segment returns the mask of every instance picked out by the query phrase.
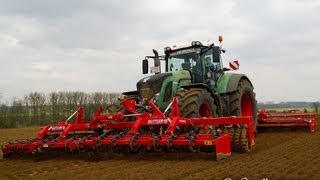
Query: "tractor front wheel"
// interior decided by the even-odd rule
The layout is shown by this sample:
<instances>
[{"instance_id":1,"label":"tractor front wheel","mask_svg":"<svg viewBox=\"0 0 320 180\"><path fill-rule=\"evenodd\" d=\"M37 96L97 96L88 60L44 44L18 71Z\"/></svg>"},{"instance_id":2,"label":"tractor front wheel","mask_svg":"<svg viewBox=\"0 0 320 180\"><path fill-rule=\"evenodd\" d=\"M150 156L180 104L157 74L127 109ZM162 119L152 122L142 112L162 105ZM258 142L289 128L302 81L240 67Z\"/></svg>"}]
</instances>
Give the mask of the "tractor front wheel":
<instances>
[{"instance_id":1,"label":"tractor front wheel","mask_svg":"<svg viewBox=\"0 0 320 180\"><path fill-rule=\"evenodd\" d=\"M193 89L183 90L177 93L176 96L179 102L179 106L180 112L182 117L192 118L197 117L216 117L217 115L217 107L215 104L214 98L211 95L207 90L199 88L191 88ZM204 129L200 129L201 132Z\"/></svg>"}]
</instances>

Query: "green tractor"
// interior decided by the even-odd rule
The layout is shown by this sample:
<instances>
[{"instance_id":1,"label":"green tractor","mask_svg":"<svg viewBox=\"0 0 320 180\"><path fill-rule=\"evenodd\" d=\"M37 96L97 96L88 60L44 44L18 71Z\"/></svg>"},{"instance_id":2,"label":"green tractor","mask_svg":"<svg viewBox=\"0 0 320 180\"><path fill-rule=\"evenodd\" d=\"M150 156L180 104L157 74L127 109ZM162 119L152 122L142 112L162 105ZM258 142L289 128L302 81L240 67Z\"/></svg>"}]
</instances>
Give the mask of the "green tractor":
<instances>
[{"instance_id":1,"label":"green tractor","mask_svg":"<svg viewBox=\"0 0 320 180\"><path fill-rule=\"evenodd\" d=\"M154 56L148 56L143 60L142 65L143 74L149 73L148 59L154 59L154 67L150 68L153 75L141 79L137 84L137 91L124 92L125 97L134 97L138 99L137 102L142 106L152 99L163 113L171 102L173 97L177 97L179 104L180 113L184 117L213 117L236 116L253 116L254 129L256 129L257 121L257 106L253 85L247 76L243 74L227 73L231 69L223 67L221 56L225 51L221 47L222 37L219 36L220 45L216 47L213 43L209 45L204 45L198 41L193 41L189 46L179 47L168 47L164 48L165 56L159 56L157 51L153 50ZM220 128L224 132L231 133L233 150L239 152L248 152L247 133L246 127L238 126ZM165 72L161 73L161 61L165 61Z\"/></svg>"}]
</instances>

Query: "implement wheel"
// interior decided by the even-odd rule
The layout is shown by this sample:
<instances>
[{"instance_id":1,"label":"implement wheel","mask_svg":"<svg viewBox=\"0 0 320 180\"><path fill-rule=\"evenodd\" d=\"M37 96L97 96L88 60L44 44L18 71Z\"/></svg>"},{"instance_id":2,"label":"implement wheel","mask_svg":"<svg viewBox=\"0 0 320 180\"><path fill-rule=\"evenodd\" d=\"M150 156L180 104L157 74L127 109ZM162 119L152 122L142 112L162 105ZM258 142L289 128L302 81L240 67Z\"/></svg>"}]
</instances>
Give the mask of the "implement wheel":
<instances>
[{"instance_id":1,"label":"implement wheel","mask_svg":"<svg viewBox=\"0 0 320 180\"><path fill-rule=\"evenodd\" d=\"M229 95L230 104L229 105L230 111L230 115L233 116L252 116L253 120L253 123L254 131L256 131L257 121L257 102L255 98L255 94L253 90L253 87L250 82L246 79L241 79L239 82L237 91L234 92ZM231 135L232 139L232 149L236 152L238 152L242 153L250 151L251 149L248 144L248 135L247 128L245 127L233 127L234 129L234 134Z\"/></svg>"}]
</instances>

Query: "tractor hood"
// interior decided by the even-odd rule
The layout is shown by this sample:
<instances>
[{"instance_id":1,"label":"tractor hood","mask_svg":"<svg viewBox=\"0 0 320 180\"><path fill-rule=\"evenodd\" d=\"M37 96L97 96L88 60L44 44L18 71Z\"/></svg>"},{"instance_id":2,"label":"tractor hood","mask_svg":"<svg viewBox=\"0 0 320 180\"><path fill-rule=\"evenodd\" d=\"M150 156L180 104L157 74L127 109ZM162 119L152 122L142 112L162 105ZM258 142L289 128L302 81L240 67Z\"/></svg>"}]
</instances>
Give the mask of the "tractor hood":
<instances>
[{"instance_id":1,"label":"tractor hood","mask_svg":"<svg viewBox=\"0 0 320 180\"><path fill-rule=\"evenodd\" d=\"M172 73L160 73L162 74L157 74L150 76L144 78L137 82L137 88L139 97L148 100L150 100L155 94L160 93L160 91L162 87L164 81L167 77L172 76Z\"/></svg>"}]
</instances>

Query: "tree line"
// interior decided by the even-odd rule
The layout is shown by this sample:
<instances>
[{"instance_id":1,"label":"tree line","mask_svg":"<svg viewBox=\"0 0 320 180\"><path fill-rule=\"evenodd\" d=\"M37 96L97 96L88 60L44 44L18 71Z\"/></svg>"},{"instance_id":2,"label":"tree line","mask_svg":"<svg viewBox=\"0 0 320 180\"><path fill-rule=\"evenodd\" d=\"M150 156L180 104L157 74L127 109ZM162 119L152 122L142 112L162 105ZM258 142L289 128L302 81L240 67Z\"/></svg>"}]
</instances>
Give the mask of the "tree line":
<instances>
[{"instance_id":1,"label":"tree line","mask_svg":"<svg viewBox=\"0 0 320 180\"><path fill-rule=\"evenodd\" d=\"M56 123L69 117L72 113L76 111L77 107L80 105L84 107L86 120L93 116L99 106L105 107L109 104L115 101L120 97L121 93L109 93L97 92L93 93L77 92L56 92L46 93L32 92L21 98L13 98L11 105L3 103L0 104L0 128L6 128L23 127Z\"/></svg>"},{"instance_id":2,"label":"tree line","mask_svg":"<svg viewBox=\"0 0 320 180\"><path fill-rule=\"evenodd\" d=\"M78 92L56 92L46 93L32 92L27 94L22 98L13 98L10 105L0 102L0 128L11 128L18 127L37 126L56 123L69 117L77 108L80 104L84 108L85 112L85 117L88 121L93 116L99 106L105 107L109 104L117 100L121 95L120 93L110 93L96 92L92 93ZM290 105L291 108L296 106L297 103L277 104L265 104L259 103L259 108L265 108L284 107L284 105ZM303 102L298 103L300 106L307 105L314 108L317 113L320 106L320 102L309 103ZM1 99L1 93L0 95L0 101Z\"/></svg>"}]
</instances>

